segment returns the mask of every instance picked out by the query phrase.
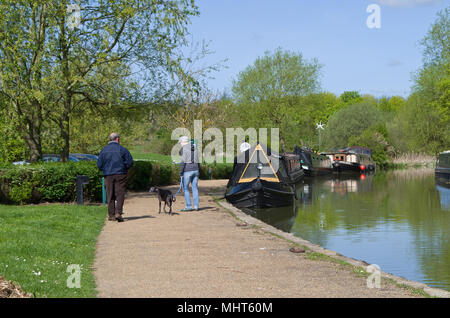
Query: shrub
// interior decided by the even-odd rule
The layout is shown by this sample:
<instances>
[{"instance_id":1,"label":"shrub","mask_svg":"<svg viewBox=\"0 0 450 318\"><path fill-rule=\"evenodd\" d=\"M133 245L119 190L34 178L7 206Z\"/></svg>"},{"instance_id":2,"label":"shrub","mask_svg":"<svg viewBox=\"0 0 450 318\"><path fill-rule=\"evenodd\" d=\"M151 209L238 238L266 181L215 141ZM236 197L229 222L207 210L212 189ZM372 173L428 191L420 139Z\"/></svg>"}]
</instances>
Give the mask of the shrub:
<instances>
[{"instance_id":1,"label":"shrub","mask_svg":"<svg viewBox=\"0 0 450 318\"><path fill-rule=\"evenodd\" d=\"M97 168L95 162L70 162L68 163L46 163L34 164L27 166L12 166L8 168L0 169L0 199L2 203L11 203L20 204L45 202L70 202L76 200L76 175L88 175L90 183L84 186L84 197L86 201L101 201L101 173Z\"/></svg>"},{"instance_id":2,"label":"shrub","mask_svg":"<svg viewBox=\"0 0 450 318\"><path fill-rule=\"evenodd\" d=\"M139 191L148 189L152 183L153 175L153 166L151 162L141 161L135 161L133 165L128 172L127 184L127 188L130 190Z\"/></svg>"},{"instance_id":3,"label":"shrub","mask_svg":"<svg viewBox=\"0 0 450 318\"><path fill-rule=\"evenodd\" d=\"M84 201L101 202L102 198L102 173L97 167L95 162L57 162L55 163L41 163L24 166L16 166L10 165L0 168L0 203L22 204L48 202L74 202L76 198L76 176L86 174L89 178L89 184L83 186ZM135 161L133 167L128 171L127 188L133 191L147 191L151 185L167 185L179 182L179 166L171 164L163 164L146 161ZM227 179L231 175L233 164L218 164L216 165L200 165L200 179L209 179L208 169L210 169L210 176L214 179Z\"/></svg>"}]
</instances>

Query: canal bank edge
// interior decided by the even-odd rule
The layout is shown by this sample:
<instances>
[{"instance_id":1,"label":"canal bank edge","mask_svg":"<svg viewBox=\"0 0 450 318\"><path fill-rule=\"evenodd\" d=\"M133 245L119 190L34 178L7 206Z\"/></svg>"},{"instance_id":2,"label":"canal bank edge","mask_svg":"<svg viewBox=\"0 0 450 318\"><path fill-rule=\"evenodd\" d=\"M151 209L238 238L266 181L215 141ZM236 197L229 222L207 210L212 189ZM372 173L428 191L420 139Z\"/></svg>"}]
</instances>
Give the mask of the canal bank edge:
<instances>
[{"instance_id":1,"label":"canal bank edge","mask_svg":"<svg viewBox=\"0 0 450 318\"><path fill-rule=\"evenodd\" d=\"M217 196L219 189L211 194L217 204L229 211L237 220L244 222L251 226L255 226L267 233L299 245L312 252L324 255L342 263L346 263L354 267L354 271L359 268L363 269L365 274L370 275L365 270L370 264L364 261L358 260L344 256L334 251L326 249L294 235L280 230L257 219L247 214L226 201L221 197ZM418 282L413 281L381 271L381 277L390 280L400 287L409 289L417 294L422 294L421 291L426 294L425 296L444 298L450 298L450 292L441 289L430 287L428 285Z\"/></svg>"}]
</instances>

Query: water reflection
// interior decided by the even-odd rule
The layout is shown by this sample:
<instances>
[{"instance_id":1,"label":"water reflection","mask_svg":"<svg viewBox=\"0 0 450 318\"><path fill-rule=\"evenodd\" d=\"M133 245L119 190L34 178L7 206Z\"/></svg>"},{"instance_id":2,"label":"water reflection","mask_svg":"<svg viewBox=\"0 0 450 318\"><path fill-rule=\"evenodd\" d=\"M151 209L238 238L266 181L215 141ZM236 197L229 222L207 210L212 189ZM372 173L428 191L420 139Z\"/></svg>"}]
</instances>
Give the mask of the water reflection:
<instances>
[{"instance_id":1,"label":"water reflection","mask_svg":"<svg viewBox=\"0 0 450 318\"><path fill-rule=\"evenodd\" d=\"M433 170L408 170L353 177L333 177L308 179L297 187L297 200L294 206L290 207L248 211L256 217L276 227L347 256L378 264L382 270L388 272L437 287L450 290L450 215L449 211L450 189L435 183Z\"/></svg>"},{"instance_id":2,"label":"water reflection","mask_svg":"<svg viewBox=\"0 0 450 318\"><path fill-rule=\"evenodd\" d=\"M450 211L450 186L446 185L447 184L436 183L436 188L439 193L441 208L443 210Z\"/></svg>"}]
</instances>

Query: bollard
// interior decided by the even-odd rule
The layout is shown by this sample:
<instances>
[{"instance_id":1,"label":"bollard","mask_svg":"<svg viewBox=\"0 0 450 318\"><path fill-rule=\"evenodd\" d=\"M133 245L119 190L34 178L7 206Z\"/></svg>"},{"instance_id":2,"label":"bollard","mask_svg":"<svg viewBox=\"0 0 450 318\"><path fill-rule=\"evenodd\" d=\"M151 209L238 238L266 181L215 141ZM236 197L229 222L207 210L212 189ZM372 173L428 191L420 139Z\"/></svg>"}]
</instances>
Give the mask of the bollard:
<instances>
[{"instance_id":1,"label":"bollard","mask_svg":"<svg viewBox=\"0 0 450 318\"><path fill-rule=\"evenodd\" d=\"M104 177L102 177L102 204L104 205L106 204L106 200L107 196L106 191L104 179Z\"/></svg>"},{"instance_id":2,"label":"bollard","mask_svg":"<svg viewBox=\"0 0 450 318\"><path fill-rule=\"evenodd\" d=\"M89 183L89 177L86 175L76 176L76 184L77 200L77 204L81 205L84 204L83 197L83 185Z\"/></svg>"}]
</instances>

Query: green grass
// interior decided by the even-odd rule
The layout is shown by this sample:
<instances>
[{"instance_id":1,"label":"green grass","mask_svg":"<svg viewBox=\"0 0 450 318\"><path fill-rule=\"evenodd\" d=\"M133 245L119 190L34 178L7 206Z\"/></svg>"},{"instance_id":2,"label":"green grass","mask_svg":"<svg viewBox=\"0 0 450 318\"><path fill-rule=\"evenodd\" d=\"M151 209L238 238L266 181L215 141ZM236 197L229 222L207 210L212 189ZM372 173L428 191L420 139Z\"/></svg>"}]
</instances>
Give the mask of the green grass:
<instances>
[{"instance_id":1,"label":"green grass","mask_svg":"<svg viewBox=\"0 0 450 318\"><path fill-rule=\"evenodd\" d=\"M130 152L134 160L145 160L154 161L160 163L170 164L172 163L172 159L170 155L165 155L152 153L148 153L137 150L130 151Z\"/></svg>"},{"instance_id":2,"label":"green grass","mask_svg":"<svg viewBox=\"0 0 450 318\"><path fill-rule=\"evenodd\" d=\"M105 207L97 206L81 206L65 204L67 205L12 206L0 205L0 275L9 280L19 283L25 291L31 293L36 297L96 297L94 277L92 273L97 238L103 226L107 212ZM67 283L70 273L66 272L69 264L78 264L81 269L81 288L68 288Z\"/></svg>"},{"instance_id":3,"label":"green grass","mask_svg":"<svg viewBox=\"0 0 450 318\"><path fill-rule=\"evenodd\" d=\"M130 149L130 152L134 160L145 160L152 161L160 163L170 164L173 163L171 155L166 155L146 152L142 146L137 146L135 147ZM225 158L224 156L223 160L225 164L226 163L232 165L234 161L234 157L229 157ZM177 162L181 161L180 160L180 156L178 156L173 159Z\"/></svg>"}]
</instances>

